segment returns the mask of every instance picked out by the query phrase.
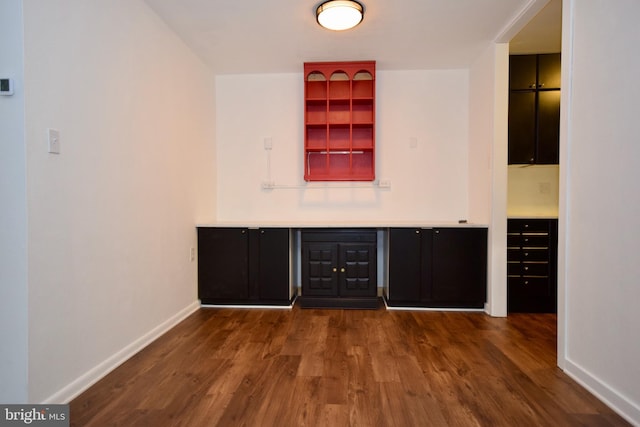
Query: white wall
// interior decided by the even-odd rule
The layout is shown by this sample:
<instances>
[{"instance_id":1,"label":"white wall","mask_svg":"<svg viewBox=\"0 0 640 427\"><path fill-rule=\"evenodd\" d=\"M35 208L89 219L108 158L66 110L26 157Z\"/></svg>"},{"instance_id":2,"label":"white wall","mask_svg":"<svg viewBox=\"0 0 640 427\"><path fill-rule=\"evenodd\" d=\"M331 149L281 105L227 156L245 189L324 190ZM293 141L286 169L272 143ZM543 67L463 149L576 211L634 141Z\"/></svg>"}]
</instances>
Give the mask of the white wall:
<instances>
[{"instance_id":1,"label":"white wall","mask_svg":"<svg viewBox=\"0 0 640 427\"><path fill-rule=\"evenodd\" d=\"M638 161L640 154L638 139L638 112L640 60L637 54L640 37L637 27L637 18L640 14L640 3L633 0L605 2L564 1L563 42L563 86L561 138L561 169L559 269L560 304L559 308L560 364L570 374L620 411L634 424L640 425L640 341L638 337L640 289L638 282L640 271L638 256L640 205Z\"/></svg>"},{"instance_id":2,"label":"white wall","mask_svg":"<svg viewBox=\"0 0 640 427\"><path fill-rule=\"evenodd\" d=\"M243 75L225 75L216 77L218 176L218 219L222 221L273 221L285 219L294 221L373 220L457 221L469 217L468 198L469 70L439 70L435 71L377 71L376 178L391 180L391 189L378 188L366 183L363 188L352 188L352 184L304 183L303 177L303 74ZM294 188L266 190L261 189L261 182L268 178L268 159L270 155L270 177L275 184ZM273 149L269 154L263 147L264 137L272 137ZM411 149L410 140L414 136L418 145Z\"/></svg>"},{"instance_id":3,"label":"white wall","mask_svg":"<svg viewBox=\"0 0 640 427\"><path fill-rule=\"evenodd\" d=\"M475 222L489 224L488 239L488 269L487 312L494 316L507 316L506 271L506 199L507 177L507 154L508 64L508 45L503 43L490 45L470 68L470 132L469 187L470 218Z\"/></svg>"},{"instance_id":4,"label":"white wall","mask_svg":"<svg viewBox=\"0 0 640 427\"><path fill-rule=\"evenodd\" d=\"M27 277L27 231L26 166L24 138L24 116L22 0L8 0L0 2L0 78L13 78L15 85L14 96L0 96L0 279L0 363L0 403L27 403L27 397L28 324Z\"/></svg>"},{"instance_id":5,"label":"white wall","mask_svg":"<svg viewBox=\"0 0 640 427\"><path fill-rule=\"evenodd\" d=\"M29 401L65 401L197 307L196 264L189 257L190 248L196 246L195 222L214 216L215 177L214 172L214 80L209 71L141 0L32 0L24 3L27 173L29 235ZM61 131L61 155L47 153L45 129L54 127Z\"/></svg>"}]
</instances>

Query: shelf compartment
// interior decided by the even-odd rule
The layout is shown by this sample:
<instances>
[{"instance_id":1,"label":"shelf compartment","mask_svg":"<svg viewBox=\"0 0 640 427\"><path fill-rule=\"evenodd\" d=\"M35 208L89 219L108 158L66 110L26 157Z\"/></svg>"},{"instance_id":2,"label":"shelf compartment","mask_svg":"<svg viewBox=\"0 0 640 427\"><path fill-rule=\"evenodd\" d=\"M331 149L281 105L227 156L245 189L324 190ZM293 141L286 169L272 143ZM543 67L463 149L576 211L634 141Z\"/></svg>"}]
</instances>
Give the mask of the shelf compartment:
<instances>
[{"instance_id":1,"label":"shelf compartment","mask_svg":"<svg viewBox=\"0 0 640 427\"><path fill-rule=\"evenodd\" d=\"M352 149L367 149L372 150L374 145L374 132L373 125L353 125L352 132Z\"/></svg>"},{"instance_id":2,"label":"shelf compartment","mask_svg":"<svg viewBox=\"0 0 640 427\"><path fill-rule=\"evenodd\" d=\"M306 99L327 99L327 83L326 79L322 73L317 71L313 71L307 74L306 85L306 91L305 95Z\"/></svg>"},{"instance_id":3,"label":"shelf compartment","mask_svg":"<svg viewBox=\"0 0 640 427\"><path fill-rule=\"evenodd\" d=\"M323 124L327 122L327 104L325 100L310 100L306 102L306 124Z\"/></svg>"},{"instance_id":4,"label":"shelf compartment","mask_svg":"<svg viewBox=\"0 0 640 427\"><path fill-rule=\"evenodd\" d=\"M351 117L350 105L349 100L330 100L329 105L328 122L331 124L349 124Z\"/></svg>"},{"instance_id":5,"label":"shelf compartment","mask_svg":"<svg viewBox=\"0 0 640 427\"><path fill-rule=\"evenodd\" d=\"M363 100L359 99L357 100L353 100L352 105L352 119L353 123L364 123L368 124L373 123L374 119L374 111L373 100Z\"/></svg>"},{"instance_id":6,"label":"shelf compartment","mask_svg":"<svg viewBox=\"0 0 640 427\"><path fill-rule=\"evenodd\" d=\"M329 148L338 150L349 149L350 145L350 125L329 125Z\"/></svg>"},{"instance_id":7,"label":"shelf compartment","mask_svg":"<svg viewBox=\"0 0 640 427\"><path fill-rule=\"evenodd\" d=\"M327 145L327 127L324 125L318 125L314 126L306 126L306 149L326 149Z\"/></svg>"},{"instance_id":8,"label":"shelf compartment","mask_svg":"<svg viewBox=\"0 0 640 427\"><path fill-rule=\"evenodd\" d=\"M365 98L372 99L374 94L374 82L373 77L370 72L364 71L360 71L354 75L353 83L352 88L352 98Z\"/></svg>"},{"instance_id":9,"label":"shelf compartment","mask_svg":"<svg viewBox=\"0 0 640 427\"><path fill-rule=\"evenodd\" d=\"M374 180L374 158L372 150L366 150L364 151L354 151L352 155L351 164L352 175L360 179L365 180Z\"/></svg>"},{"instance_id":10,"label":"shelf compartment","mask_svg":"<svg viewBox=\"0 0 640 427\"><path fill-rule=\"evenodd\" d=\"M350 83L349 76L345 72L341 71L335 71L331 76L329 82L329 99L350 99L351 94L350 91Z\"/></svg>"},{"instance_id":11,"label":"shelf compartment","mask_svg":"<svg viewBox=\"0 0 640 427\"><path fill-rule=\"evenodd\" d=\"M329 152L329 173L333 175L340 176L345 176L350 174L350 153L347 151L341 151L337 152Z\"/></svg>"}]
</instances>

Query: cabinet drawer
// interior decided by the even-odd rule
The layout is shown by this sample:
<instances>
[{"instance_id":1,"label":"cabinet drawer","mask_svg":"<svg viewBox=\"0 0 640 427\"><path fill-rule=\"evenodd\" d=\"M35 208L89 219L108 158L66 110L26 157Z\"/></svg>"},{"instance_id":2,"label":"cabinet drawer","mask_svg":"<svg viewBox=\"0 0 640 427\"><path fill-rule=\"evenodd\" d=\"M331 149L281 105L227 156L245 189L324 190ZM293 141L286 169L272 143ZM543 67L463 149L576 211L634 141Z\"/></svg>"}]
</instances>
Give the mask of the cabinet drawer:
<instances>
[{"instance_id":1,"label":"cabinet drawer","mask_svg":"<svg viewBox=\"0 0 640 427\"><path fill-rule=\"evenodd\" d=\"M508 276L529 276L548 277L549 273L549 264L546 262L535 262L531 263L513 262L508 262Z\"/></svg>"},{"instance_id":2,"label":"cabinet drawer","mask_svg":"<svg viewBox=\"0 0 640 427\"><path fill-rule=\"evenodd\" d=\"M516 233L539 232L544 232L548 233L550 225L550 220L544 219L508 219L508 233Z\"/></svg>"},{"instance_id":3,"label":"cabinet drawer","mask_svg":"<svg viewBox=\"0 0 640 427\"><path fill-rule=\"evenodd\" d=\"M521 234L520 233L516 234L509 234L507 237L507 243L508 247L540 247L545 248L549 246L549 237L548 233L525 233Z\"/></svg>"},{"instance_id":4,"label":"cabinet drawer","mask_svg":"<svg viewBox=\"0 0 640 427\"><path fill-rule=\"evenodd\" d=\"M552 295L552 289L550 280L547 278L538 278L536 277L532 278L510 277L508 279L508 291L510 295L510 298L517 297L525 298L532 297L547 297Z\"/></svg>"},{"instance_id":5,"label":"cabinet drawer","mask_svg":"<svg viewBox=\"0 0 640 427\"><path fill-rule=\"evenodd\" d=\"M375 229L311 229L302 231L302 242L358 242L377 243L377 233Z\"/></svg>"},{"instance_id":6,"label":"cabinet drawer","mask_svg":"<svg viewBox=\"0 0 640 427\"><path fill-rule=\"evenodd\" d=\"M530 261L549 261L549 250L546 248L537 248L515 249L511 248L507 250L507 261L521 261L525 262Z\"/></svg>"}]
</instances>

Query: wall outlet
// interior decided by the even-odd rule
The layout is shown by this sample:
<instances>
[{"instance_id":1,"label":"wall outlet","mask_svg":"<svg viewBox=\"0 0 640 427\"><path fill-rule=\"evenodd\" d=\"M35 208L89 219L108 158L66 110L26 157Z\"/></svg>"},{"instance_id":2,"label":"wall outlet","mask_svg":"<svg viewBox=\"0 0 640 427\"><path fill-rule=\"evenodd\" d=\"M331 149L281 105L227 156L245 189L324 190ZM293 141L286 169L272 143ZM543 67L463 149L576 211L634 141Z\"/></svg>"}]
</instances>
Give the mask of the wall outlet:
<instances>
[{"instance_id":1,"label":"wall outlet","mask_svg":"<svg viewBox=\"0 0 640 427\"><path fill-rule=\"evenodd\" d=\"M378 187L383 188L390 188L391 186L391 181L388 179L380 179L378 183Z\"/></svg>"},{"instance_id":2,"label":"wall outlet","mask_svg":"<svg viewBox=\"0 0 640 427\"><path fill-rule=\"evenodd\" d=\"M273 142L271 137L265 137L264 140L264 149L267 150L271 150L272 148Z\"/></svg>"},{"instance_id":3,"label":"wall outlet","mask_svg":"<svg viewBox=\"0 0 640 427\"><path fill-rule=\"evenodd\" d=\"M9 78L0 78L0 95L9 96L10 96L14 94L13 84L13 80Z\"/></svg>"},{"instance_id":4,"label":"wall outlet","mask_svg":"<svg viewBox=\"0 0 640 427\"><path fill-rule=\"evenodd\" d=\"M262 189L273 189L275 186L275 182L273 181L262 181L262 185L261 183Z\"/></svg>"},{"instance_id":5,"label":"wall outlet","mask_svg":"<svg viewBox=\"0 0 640 427\"><path fill-rule=\"evenodd\" d=\"M193 262L195 261L196 252L194 247L191 247L190 250L189 254L190 258L190 261Z\"/></svg>"},{"instance_id":6,"label":"wall outlet","mask_svg":"<svg viewBox=\"0 0 640 427\"><path fill-rule=\"evenodd\" d=\"M551 183L547 182L541 182L543 183L539 183L539 193L542 194L550 194L551 192Z\"/></svg>"}]
</instances>

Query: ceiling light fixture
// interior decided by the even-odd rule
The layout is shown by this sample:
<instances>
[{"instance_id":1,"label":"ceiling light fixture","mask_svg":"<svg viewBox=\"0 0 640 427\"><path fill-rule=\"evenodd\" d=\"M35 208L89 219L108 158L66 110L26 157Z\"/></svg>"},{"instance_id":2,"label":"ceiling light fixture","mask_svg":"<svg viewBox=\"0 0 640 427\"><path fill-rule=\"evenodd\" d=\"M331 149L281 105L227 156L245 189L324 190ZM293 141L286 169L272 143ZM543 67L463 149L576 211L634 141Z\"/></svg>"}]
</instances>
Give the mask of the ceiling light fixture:
<instances>
[{"instance_id":1,"label":"ceiling light fixture","mask_svg":"<svg viewBox=\"0 0 640 427\"><path fill-rule=\"evenodd\" d=\"M362 21L364 12L362 4L353 0L329 0L321 4L317 7L316 14L317 22L323 27L328 29L337 31L346 30L355 27Z\"/></svg>"}]
</instances>

